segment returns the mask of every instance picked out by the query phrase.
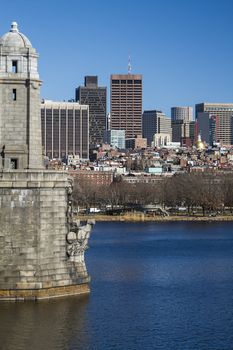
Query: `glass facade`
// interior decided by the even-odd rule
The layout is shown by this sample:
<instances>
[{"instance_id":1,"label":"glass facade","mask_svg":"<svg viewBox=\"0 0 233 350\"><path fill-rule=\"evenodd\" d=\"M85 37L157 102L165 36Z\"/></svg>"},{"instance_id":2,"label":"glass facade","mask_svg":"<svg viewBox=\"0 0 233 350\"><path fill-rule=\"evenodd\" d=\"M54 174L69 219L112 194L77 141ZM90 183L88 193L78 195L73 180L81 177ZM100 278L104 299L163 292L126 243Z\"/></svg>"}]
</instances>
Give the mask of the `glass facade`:
<instances>
[{"instance_id":1,"label":"glass facade","mask_svg":"<svg viewBox=\"0 0 233 350\"><path fill-rule=\"evenodd\" d=\"M149 111L144 111L142 117L142 130L143 138L147 138L147 146L151 146L153 139L154 134L161 133L165 133L170 135L171 137L172 133L171 124L171 119L166 116L162 111L156 110L147 110Z\"/></svg>"},{"instance_id":2,"label":"glass facade","mask_svg":"<svg viewBox=\"0 0 233 350\"><path fill-rule=\"evenodd\" d=\"M104 140L105 142L113 147L121 149L124 149L125 147L125 130L107 130L106 132L105 130Z\"/></svg>"},{"instance_id":3,"label":"glass facade","mask_svg":"<svg viewBox=\"0 0 233 350\"><path fill-rule=\"evenodd\" d=\"M219 142L224 145L232 145L233 143L233 104L227 103L199 103L201 104L196 104L195 108L196 112L195 111L196 119L198 119L199 115L200 115L207 112L211 116L216 118L215 126L212 127L213 130L215 127L216 133L215 131L217 143L218 142Z\"/></svg>"},{"instance_id":4,"label":"glass facade","mask_svg":"<svg viewBox=\"0 0 233 350\"><path fill-rule=\"evenodd\" d=\"M85 86L81 86L76 89L76 101L83 105L89 105L89 141L90 145L97 145L103 143L104 132L106 129L107 121L106 117L107 95L107 88L98 86L98 76L85 76Z\"/></svg>"}]
</instances>

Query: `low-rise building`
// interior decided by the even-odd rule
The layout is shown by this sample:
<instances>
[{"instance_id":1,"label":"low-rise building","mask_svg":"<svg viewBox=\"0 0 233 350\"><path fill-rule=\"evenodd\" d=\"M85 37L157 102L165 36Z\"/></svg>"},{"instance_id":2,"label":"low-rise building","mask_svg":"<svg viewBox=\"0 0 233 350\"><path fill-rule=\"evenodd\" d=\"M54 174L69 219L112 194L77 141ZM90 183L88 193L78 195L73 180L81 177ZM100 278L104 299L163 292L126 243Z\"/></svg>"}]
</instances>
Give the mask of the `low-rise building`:
<instances>
[{"instance_id":1,"label":"low-rise building","mask_svg":"<svg viewBox=\"0 0 233 350\"><path fill-rule=\"evenodd\" d=\"M136 137L134 138L127 139L125 140L125 144L127 149L145 149L147 146L147 139L142 137L142 135L136 135Z\"/></svg>"},{"instance_id":2,"label":"low-rise building","mask_svg":"<svg viewBox=\"0 0 233 350\"><path fill-rule=\"evenodd\" d=\"M83 170L69 170L69 174L73 177L79 180L79 181L83 181L97 186L100 185L106 185L106 186L110 185L113 181L114 173L110 171L103 171Z\"/></svg>"},{"instance_id":3,"label":"low-rise building","mask_svg":"<svg viewBox=\"0 0 233 350\"><path fill-rule=\"evenodd\" d=\"M153 138L152 146L155 147L159 148L164 146L168 146L171 142L171 135L168 133L156 133Z\"/></svg>"},{"instance_id":4,"label":"low-rise building","mask_svg":"<svg viewBox=\"0 0 233 350\"><path fill-rule=\"evenodd\" d=\"M125 147L125 130L108 130L104 132L104 142L110 145L111 147L120 149L124 149Z\"/></svg>"}]
</instances>

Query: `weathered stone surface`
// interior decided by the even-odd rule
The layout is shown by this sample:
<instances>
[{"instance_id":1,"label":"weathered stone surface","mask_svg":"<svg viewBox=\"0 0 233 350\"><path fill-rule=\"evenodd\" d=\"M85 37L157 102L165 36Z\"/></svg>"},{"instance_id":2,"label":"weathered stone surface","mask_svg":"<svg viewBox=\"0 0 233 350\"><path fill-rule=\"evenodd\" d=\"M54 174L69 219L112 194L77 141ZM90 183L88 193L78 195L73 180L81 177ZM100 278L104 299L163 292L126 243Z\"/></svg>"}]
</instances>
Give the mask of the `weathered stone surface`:
<instances>
[{"instance_id":1,"label":"weathered stone surface","mask_svg":"<svg viewBox=\"0 0 233 350\"><path fill-rule=\"evenodd\" d=\"M37 300L53 298L58 297L64 297L82 294L90 292L89 284L85 283L73 285L69 285L56 287L51 287L48 282L47 286L45 282L45 287L40 289L33 289L5 290L0 290L0 300L6 300L4 301L12 300L16 301L33 300L31 301Z\"/></svg>"},{"instance_id":2,"label":"weathered stone surface","mask_svg":"<svg viewBox=\"0 0 233 350\"><path fill-rule=\"evenodd\" d=\"M89 279L83 258L88 232L83 233L73 226L70 202L71 187L66 172L47 171L43 169L42 158L40 101L40 87L41 83L37 69L37 63L38 55L28 39L18 30L17 23L13 22L10 31L0 38L0 181L0 298L20 300L25 298L34 299L47 297L73 294L88 291L88 287L82 287L88 283ZM78 240L74 243L76 248L72 256L67 254L68 250L68 244L66 237L71 228L75 230ZM82 286L74 286L78 284Z\"/></svg>"},{"instance_id":3,"label":"weathered stone surface","mask_svg":"<svg viewBox=\"0 0 233 350\"><path fill-rule=\"evenodd\" d=\"M75 294L89 291L88 287L82 288L74 285L87 284L89 280L83 256L87 242L83 245L84 239L88 239L90 231L80 230L79 224L75 226L70 218L68 205L70 192L70 183L67 178L67 174L62 172L27 170L16 170L12 171L3 171L0 181L0 196L1 202L0 223L0 299L32 298L37 299L49 297L62 295L70 295L73 290ZM72 229L74 238L79 238L78 249L71 259L67 253L67 235ZM32 177L37 183L37 187L30 186ZM9 178L11 178L8 186L2 187L2 183L6 184ZM67 289L58 289L65 285ZM50 288L46 294L46 288ZM22 182L23 188L19 187ZM39 293L40 288L44 291ZM50 185L53 179L53 186Z\"/></svg>"}]
</instances>

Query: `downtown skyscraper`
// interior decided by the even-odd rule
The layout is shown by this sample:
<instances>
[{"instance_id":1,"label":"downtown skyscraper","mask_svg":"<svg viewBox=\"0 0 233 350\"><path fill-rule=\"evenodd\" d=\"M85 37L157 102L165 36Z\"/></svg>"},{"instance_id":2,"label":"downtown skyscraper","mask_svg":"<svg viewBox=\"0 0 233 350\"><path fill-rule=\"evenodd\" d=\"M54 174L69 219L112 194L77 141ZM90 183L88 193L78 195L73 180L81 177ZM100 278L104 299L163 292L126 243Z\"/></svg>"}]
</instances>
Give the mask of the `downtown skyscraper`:
<instances>
[{"instance_id":1,"label":"downtown skyscraper","mask_svg":"<svg viewBox=\"0 0 233 350\"><path fill-rule=\"evenodd\" d=\"M116 130L125 130L125 135L126 139L133 138L137 135L142 135L142 75L130 74L115 74L111 76L111 94L110 99L111 121L111 129Z\"/></svg>"},{"instance_id":2,"label":"downtown skyscraper","mask_svg":"<svg viewBox=\"0 0 233 350\"><path fill-rule=\"evenodd\" d=\"M150 147L153 140L155 134L169 134L171 140L172 133L171 124L171 119L165 115L162 111L156 110L147 110L143 112L142 119L142 127L143 137L147 139L147 143Z\"/></svg>"},{"instance_id":3,"label":"downtown skyscraper","mask_svg":"<svg viewBox=\"0 0 233 350\"><path fill-rule=\"evenodd\" d=\"M180 106L178 107L172 107L171 110L171 117L172 121L182 120L185 122L189 122L193 121L193 108L189 106Z\"/></svg>"},{"instance_id":4,"label":"downtown skyscraper","mask_svg":"<svg viewBox=\"0 0 233 350\"><path fill-rule=\"evenodd\" d=\"M195 105L196 115L196 119L201 123L200 119L203 114L204 117L205 113L209 113L209 118L215 118L216 141L220 142L223 145L233 145L233 103L200 103ZM203 123L202 126L203 128Z\"/></svg>"},{"instance_id":5,"label":"downtown skyscraper","mask_svg":"<svg viewBox=\"0 0 233 350\"><path fill-rule=\"evenodd\" d=\"M89 142L90 146L95 146L101 144L103 141L104 136L104 132L106 129L107 120L106 119L107 92L107 88L98 86L98 76L85 76L84 86L79 86L76 90L76 94L75 98L77 103L78 101L82 105L89 105Z\"/></svg>"}]
</instances>

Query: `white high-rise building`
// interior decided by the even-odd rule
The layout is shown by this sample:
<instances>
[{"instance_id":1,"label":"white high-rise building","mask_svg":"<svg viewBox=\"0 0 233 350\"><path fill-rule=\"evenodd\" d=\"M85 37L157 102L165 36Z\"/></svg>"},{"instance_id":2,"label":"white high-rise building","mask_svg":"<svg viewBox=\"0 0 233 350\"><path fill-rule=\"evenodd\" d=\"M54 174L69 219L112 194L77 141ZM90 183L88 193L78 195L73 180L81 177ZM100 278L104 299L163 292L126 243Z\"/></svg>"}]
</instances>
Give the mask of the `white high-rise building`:
<instances>
[{"instance_id":1,"label":"white high-rise building","mask_svg":"<svg viewBox=\"0 0 233 350\"><path fill-rule=\"evenodd\" d=\"M77 156L82 159L89 159L89 105L81 105L75 102L59 102L44 100L41 104L41 113L42 135L42 143L45 155L52 159L54 158L59 159L67 158L68 155Z\"/></svg>"}]
</instances>

